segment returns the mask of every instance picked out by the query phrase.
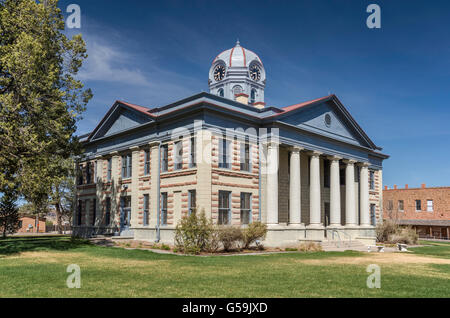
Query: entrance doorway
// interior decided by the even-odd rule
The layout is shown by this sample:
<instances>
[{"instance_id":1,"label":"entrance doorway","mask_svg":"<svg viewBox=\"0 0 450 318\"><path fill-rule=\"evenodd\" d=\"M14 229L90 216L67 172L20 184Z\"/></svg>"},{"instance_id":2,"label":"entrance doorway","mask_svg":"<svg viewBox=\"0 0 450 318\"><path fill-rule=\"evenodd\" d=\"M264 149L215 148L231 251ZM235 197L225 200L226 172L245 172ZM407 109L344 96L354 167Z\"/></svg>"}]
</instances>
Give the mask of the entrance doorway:
<instances>
[{"instance_id":1,"label":"entrance doorway","mask_svg":"<svg viewBox=\"0 0 450 318\"><path fill-rule=\"evenodd\" d=\"M129 230L131 223L131 196L124 196L126 197L121 197L121 201L120 204L121 208L120 221L120 232Z\"/></svg>"}]
</instances>

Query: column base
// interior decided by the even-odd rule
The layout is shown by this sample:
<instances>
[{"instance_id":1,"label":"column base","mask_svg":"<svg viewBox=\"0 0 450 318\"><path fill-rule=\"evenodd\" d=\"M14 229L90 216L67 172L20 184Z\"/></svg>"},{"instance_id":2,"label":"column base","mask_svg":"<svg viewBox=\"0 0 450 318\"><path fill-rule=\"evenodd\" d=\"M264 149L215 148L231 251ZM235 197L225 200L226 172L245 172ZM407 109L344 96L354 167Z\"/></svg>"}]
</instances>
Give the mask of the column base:
<instances>
[{"instance_id":1,"label":"column base","mask_svg":"<svg viewBox=\"0 0 450 318\"><path fill-rule=\"evenodd\" d=\"M325 231L325 226L324 228L323 224L311 224L307 226L306 227L306 238L312 240L323 240L325 236L324 229Z\"/></svg>"},{"instance_id":2,"label":"column base","mask_svg":"<svg viewBox=\"0 0 450 318\"><path fill-rule=\"evenodd\" d=\"M302 223L291 223L287 225L289 226L288 227L291 229L305 229L305 225Z\"/></svg>"}]
</instances>

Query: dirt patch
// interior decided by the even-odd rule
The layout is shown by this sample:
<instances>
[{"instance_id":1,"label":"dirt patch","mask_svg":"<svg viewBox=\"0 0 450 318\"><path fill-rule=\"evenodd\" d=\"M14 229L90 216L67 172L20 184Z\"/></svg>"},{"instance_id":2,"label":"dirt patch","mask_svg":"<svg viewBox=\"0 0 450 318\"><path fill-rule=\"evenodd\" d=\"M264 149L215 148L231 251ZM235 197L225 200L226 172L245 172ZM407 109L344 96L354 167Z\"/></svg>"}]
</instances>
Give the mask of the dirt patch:
<instances>
[{"instance_id":1,"label":"dirt patch","mask_svg":"<svg viewBox=\"0 0 450 318\"><path fill-rule=\"evenodd\" d=\"M400 253L375 253L363 256L347 257L335 257L323 259L317 259L297 260L297 262L308 264L320 265L329 264L351 264L355 265L376 263L379 264L389 264L393 265L398 264L450 264L450 259L444 259L424 256L412 254Z\"/></svg>"}]
</instances>

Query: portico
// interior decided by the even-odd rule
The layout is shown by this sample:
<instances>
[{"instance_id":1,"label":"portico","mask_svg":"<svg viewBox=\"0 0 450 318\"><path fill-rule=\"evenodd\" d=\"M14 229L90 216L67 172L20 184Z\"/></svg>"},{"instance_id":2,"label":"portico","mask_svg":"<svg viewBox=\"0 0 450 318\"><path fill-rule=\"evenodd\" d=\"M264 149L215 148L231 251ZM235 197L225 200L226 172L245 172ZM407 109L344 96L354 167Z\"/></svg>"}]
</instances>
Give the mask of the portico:
<instances>
[{"instance_id":1,"label":"portico","mask_svg":"<svg viewBox=\"0 0 450 318\"><path fill-rule=\"evenodd\" d=\"M354 239L359 238L374 237L374 226L370 224L369 191L369 163L335 155L328 155L319 151L307 149L301 146L292 146L271 142L266 144L267 150L266 188L267 216L267 223L274 239L281 235L285 236L287 231L292 239L303 240L324 240L333 231L347 232L343 234ZM287 219L283 210L286 205L280 204L279 200L283 200L282 190L286 186L278 184L284 169L288 171ZM287 169L282 167L288 163ZM297 232L293 237L292 232Z\"/></svg>"}]
</instances>

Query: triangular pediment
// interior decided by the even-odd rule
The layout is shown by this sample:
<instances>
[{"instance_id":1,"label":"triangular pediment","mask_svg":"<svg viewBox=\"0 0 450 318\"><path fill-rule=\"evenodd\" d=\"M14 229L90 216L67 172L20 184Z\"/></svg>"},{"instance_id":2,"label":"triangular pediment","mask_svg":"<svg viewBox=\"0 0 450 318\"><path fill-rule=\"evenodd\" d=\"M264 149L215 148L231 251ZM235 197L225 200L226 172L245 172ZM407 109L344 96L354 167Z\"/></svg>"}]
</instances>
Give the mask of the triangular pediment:
<instances>
[{"instance_id":1,"label":"triangular pediment","mask_svg":"<svg viewBox=\"0 0 450 318\"><path fill-rule=\"evenodd\" d=\"M116 103L110 110L97 127L94 131L90 139L92 140L116 134L133 128L138 126L149 122L154 120L150 116L142 112L122 104Z\"/></svg>"},{"instance_id":2,"label":"triangular pediment","mask_svg":"<svg viewBox=\"0 0 450 318\"><path fill-rule=\"evenodd\" d=\"M359 126L344 107L337 99L332 99L316 103L290 111L280 116L279 120L286 123L300 128L315 133L337 140L365 147L376 148L376 147L365 134Z\"/></svg>"}]
</instances>

